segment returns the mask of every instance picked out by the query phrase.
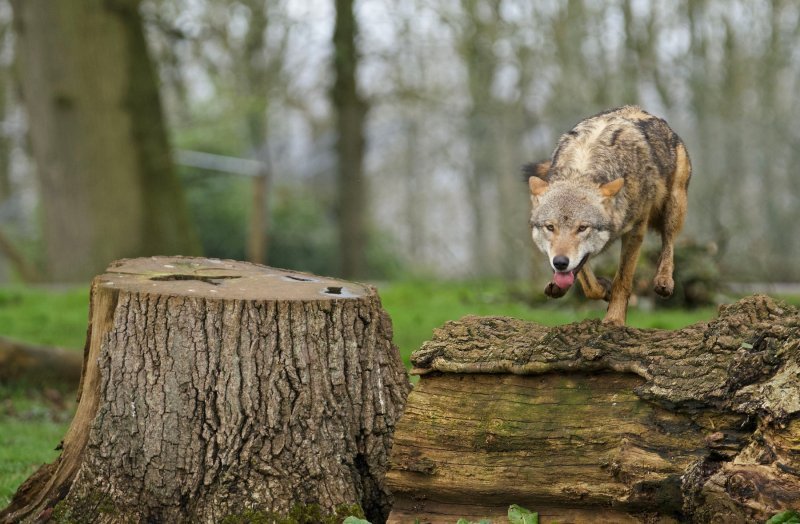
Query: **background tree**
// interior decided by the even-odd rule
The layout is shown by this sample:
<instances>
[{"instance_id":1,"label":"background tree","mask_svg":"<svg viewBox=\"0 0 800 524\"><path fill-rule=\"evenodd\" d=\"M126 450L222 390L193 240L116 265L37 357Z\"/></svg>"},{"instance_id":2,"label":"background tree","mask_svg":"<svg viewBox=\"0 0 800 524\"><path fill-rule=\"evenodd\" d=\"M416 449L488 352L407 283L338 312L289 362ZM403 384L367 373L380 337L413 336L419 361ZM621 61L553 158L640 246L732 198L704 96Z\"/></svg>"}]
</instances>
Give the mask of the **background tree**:
<instances>
[{"instance_id":1,"label":"background tree","mask_svg":"<svg viewBox=\"0 0 800 524\"><path fill-rule=\"evenodd\" d=\"M800 12L786 0L682 0L668 7L656 2L571 0L558 3L531 3L518 0L413 0L301 4L279 0L162 0L144 2L148 39L154 47L172 136L178 147L258 160L268 167L257 183L182 167L193 222L199 225L204 249L211 255L256 259L265 223L269 223L269 263L330 273L359 262L374 274L376 251L386 260L397 259L411 271L458 277L499 276L512 280L548 270L527 237L527 197L516 176L520 165L550 155L558 136L584 117L612 106L634 102L667 119L686 141L695 166L685 238L718 244L723 272L731 279L800 280L796 260L800 246L784 240L800 235L799 177L794 176L800 141L794 122L798 114ZM260 217L254 211L266 202L273 208ZM369 262L339 260L341 256L370 258ZM343 73L331 79L330 62ZM269 197L259 197L267 180Z\"/></svg>"},{"instance_id":2,"label":"background tree","mask_svg":"<svg viewBox=\"0 0 800 524\"><path fill-rule=\"evenodd\" d=\"M159 3L146 12L154 28L154 38L167 93L172 102L181 127L197 127L200 122L187 94L186 61L194 62L209 71L209 81L232 101L223 120L216 114L216 121L235 121L241 129L236 150L225 150L225 145L218 143L201 143L185 144L190 148L254 159L260 167L253 175L249 190L251 194L244 256L250 261L264 263L268 257L269 209L272 173L270 139L270 100L283 101L286 88L282 78L286 43L291 32L291 25L281 13L285 6L278 0L229 0L207 3L195 14L200 30L185 31L175 26L173 18L180 12L192 11L192 6L184 2Z\"/></svg>"},{"instance_id":3,"label":"background tree","mask_svg":"<svg viewBox=\"0 0 800 524\"><path fill-rule=\"evenodd\" d=\"M13 83L11 67L13 56L11 52L12 33L10 7L7 3L0 3L0 47L4 52L0 53L0 115L2 122L0 129L0 214L4 219L0 223L4 226L12 212L14 206L11 199L13 192L11 177L11 153L13 145L13 135L11 131L12 114L14 109L13 105L12 88ZM6 233L7 227L0 227L0 252L4 256L0 261L0 278L8 278L9 268L13 267L26 280L33 280L35 272Z\"/></svg>"},{"instance_id":4,"label":"background tree","mask_svg":"<svg viewBox=\"0 0 800 524\"><path fill-rule=\"evenodd\" d=\"M341 265L340 271L343 277L350 278L364 275L365 269L367 187L363 169L364 145L364 122L367 112L367 104L360 94L357 79L359 56L357 46L358 24L354 11L354 0L336 0L336 22L333 34L334 72L335 79L331 92L336 125L337 181L338 186L337 209L339 224L339 245Z\"/></svg>"},{"instance_id":5,"label":"background tree","mask_svg":"<svg viewBox=\"0 0 800 524\"><path fill-rule=\"evenodd\" d=\"M39 178L47 277L61 282L85 279L100 271L112 259L147 254L197 253L198 243L185 209L181 186L176 176L164 126L156 80L141 25L138 0L119 0L103 3L91 0L63 3L40 1L13 1L18 41L18 59L22 89L30 123L30 138Z\"/></svg>"},{"instance_id":6,"label":"background tree","mask_svg":"<svg viewBox=\"0 0 800 524\"><path fill-rule=\"evenodd\" d=\"M496 135L495 130L496 108L492 87L495 76L494 44L498 39L500 1L464 0L462 4L463 19L458 46L466 67L469 107L466 117L466 127L471 165L465 178L472 219L472 243L471 250L475 271L482 274L489 270L488 211L487 201L494 184L489 184L494 179L498 179L495 172L496 168L497 149L494 142Z\"/></svg>"}]
</instances>

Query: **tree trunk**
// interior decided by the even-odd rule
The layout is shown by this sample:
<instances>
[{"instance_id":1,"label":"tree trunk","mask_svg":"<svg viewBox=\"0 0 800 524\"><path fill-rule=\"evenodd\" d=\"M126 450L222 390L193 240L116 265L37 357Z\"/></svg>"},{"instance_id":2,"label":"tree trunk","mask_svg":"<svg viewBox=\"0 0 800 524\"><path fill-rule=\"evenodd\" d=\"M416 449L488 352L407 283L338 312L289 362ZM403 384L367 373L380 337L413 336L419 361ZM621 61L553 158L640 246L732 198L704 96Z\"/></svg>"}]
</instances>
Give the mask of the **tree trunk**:
<instances>
[{"instance_id":1,"label":"tree trunk","mask_svg":"<svg viewBox=\"0 0 800 524\"><path fill-rule=\"evenodd\" d=\"M357 84L358 53L356 46L358 27L353 8L353 0L336 0L336 22L333 36L335 81L332 91L332 98L336 116L337 138L338 207L341 273L345 278L363 276L366 269L365 251L366 247L366 227L367 191L363 171L364 141L364 122L367 110L367 104L360 95Z\"/></svg>"},{"instance_id":2,"label":"tree trunk","mask_svg":"<svg viewBox=\"0 0 800 524\"><path fill-rule=\"evenodd\" d=\"M0 133L0 203L4 203L11 195L11 159L12 139L11 132L4 129ZM0 61L0 118L4 123L9 121L13 109L12 100L10 93L13 81L10 68L6 63ZM0 23L0 41L4 42L8 42L11 25L10 21L2 20Z\"/></svg>"},{"instance_id":3,"label":"tree trunk","mask_svg":"<svg viewBox=\"0 0 800 524\"><path fill-rule=\"evenodd\" d=\"M55 463L43 467L21 486L9 507L0 514L1 522L34 521L49 516L59 521L96 522L252 522L292 514L304 522L325 522L325 516L358 513L358 505L374 523L385 520L391 502L383 482L394 427L410 387L392 337L391 323L372 287L244 263L208 259L155 257L118 261L93 281L90 321L77 412L63 442L63 453Z\"/></svg>"},{"instance_id":4,"label":"tree trunk","mask_svg":"<svg viewBox=\"0 0 800 524\"><path fill-rule=\"evenodd\" d=\"M800 504L800 313L761 295L722 308L719 319L674 331L607 327L595 320L553 328L513 319L469 317L445 325L411 358L417 373L424 375L411 394L396 433L387 482L396 499L390 522L407 522L418 516L425 522L451 522L462 516L483 517L504 515L512 502L540 512L544 522L763 522L777 512Z\"/></svg>"},{"instance_id":5,"label":"tree trunk","mask_svg":"<svg viewBox=\"0 0 800 524\"><path fill-rule=\"evenodd\" d=\"M196 253L200 247L189 223L181 188L174 170L163 121L156 80L143 35L137 0L50 2L46 0L14 0L14 19L19 38L18 59L23 96L29 117L31 145L39 176L47 277L58 282L90 279L115 258L145 254Z\"/></svg>"},{"instance_id":6,"label":"tree trunk","mask_svg":"<svg viewBox=\"0 0 800 524\"><path fill-rule=\"evenodd\" d=\"M498 2L492 2L488 5L472 0L462 0L462 7L467 18L463 32L458 43L467 73L467 85L470 101L467 117L466 135L468 140L470 168L466 176L466 191L471 220L470 249L474 273L482 277L493 273L492 268L496 262L491 256L494 247L490 237L498 228L493 216L488 211L489 195L495 192L496 187L493 183L497 178L496 158L498 151L495 141L495 130L492 125L496 118L497 104L492 90L495 74L496 63L493 46L498 39L499 19Z\"/></svg>"},{"instance_id":7,"label":"tree trunk","mask_svg":"<svg viewBox=\"0 0 800 524\"><path fill-rule=\"evenodd\" d=\"M284 53L269 49L268 36L270 8L275 6L264 6L263 0L255 0L245 4L250 10L247 33L244 40L241 77L244 81L242 97L245 101L247 108L245 118L247 126L251 151L261 163L261 170L252 183L252 203L246 248L247 261L262 264L268 260L270 207L269 202L272 168L269 156L268 96L270 92L270 78L279 76Z\"/></svg>"}]
</instances>

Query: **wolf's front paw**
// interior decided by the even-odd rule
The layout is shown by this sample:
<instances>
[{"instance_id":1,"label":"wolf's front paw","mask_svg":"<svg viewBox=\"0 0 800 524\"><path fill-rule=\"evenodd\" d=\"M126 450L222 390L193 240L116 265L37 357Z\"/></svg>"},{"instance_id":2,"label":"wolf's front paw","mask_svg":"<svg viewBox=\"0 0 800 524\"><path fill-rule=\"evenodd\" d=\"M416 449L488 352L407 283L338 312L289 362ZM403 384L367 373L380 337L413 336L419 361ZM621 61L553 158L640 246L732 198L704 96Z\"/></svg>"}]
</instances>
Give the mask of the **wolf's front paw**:
<instances>
[{"instance_id":1,"label":"wolf's front paw","mask_svg":"<svg viewBox=\"0 0 800 524\"><path fill-rule=\"evenodd\" d=\"M607 315L602 321L602 325L603 324L607 326L615 326L620 327L625 325L625 321L624 318L612 317Z\"/></svg>"},{"instance_id":2,"label":"wolf's front paw","mask_svg":"<svg viewBox=\"0 0 800 524\"><path fill-rule=\"evenodd\" d=\"M668 298L672 295L674 288L674 281L671 277L667 276L657 276L654 280L654 289L655 293L664 298Z\"/></svg>"},{"instance_id":3,"label":"wolf's front paw","mask_svg":"<svg viewBox=\"0 0 800 524\"><path fill-rule=\"evenodd\" d=\"M545 295L552 298L559 298L565 295L569 288L563 289L558 286L553 282L551 282L545 287L544 291Z\"/></svg>"}]
</instances>

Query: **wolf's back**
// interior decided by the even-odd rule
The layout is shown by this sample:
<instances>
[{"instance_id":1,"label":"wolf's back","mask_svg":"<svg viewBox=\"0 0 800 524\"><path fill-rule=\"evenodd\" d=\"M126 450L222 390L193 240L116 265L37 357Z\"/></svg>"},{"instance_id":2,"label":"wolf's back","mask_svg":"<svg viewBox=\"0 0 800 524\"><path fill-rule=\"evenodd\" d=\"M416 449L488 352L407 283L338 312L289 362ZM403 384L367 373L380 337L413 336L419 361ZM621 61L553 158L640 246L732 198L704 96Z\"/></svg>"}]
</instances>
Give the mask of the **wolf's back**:
<instances>
[{"instance_id":1,"label":"wolf's back","mask_svg":"<svg viewBox=\"0 0 800 524\"><path fill-rule=\"evenodd\" d=\"M669 178L676 169L677 148L683 142L663 119L654 116L635 106L624 106L597 114L577 124L572 130L561 137L553 155L550 173L551 180L585 178L594 183L605 183L620 177L637 177L657 176L670 187Z\"/></svg>"}]
</instances>

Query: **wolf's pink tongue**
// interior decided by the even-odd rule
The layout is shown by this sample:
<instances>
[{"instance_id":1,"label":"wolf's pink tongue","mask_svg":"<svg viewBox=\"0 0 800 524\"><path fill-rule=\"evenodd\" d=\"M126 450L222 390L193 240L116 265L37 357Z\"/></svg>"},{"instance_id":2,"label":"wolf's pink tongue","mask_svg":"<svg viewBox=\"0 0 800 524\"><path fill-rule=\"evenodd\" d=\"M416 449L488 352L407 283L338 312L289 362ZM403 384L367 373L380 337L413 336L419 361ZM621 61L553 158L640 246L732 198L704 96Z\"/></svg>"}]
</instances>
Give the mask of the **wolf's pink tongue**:
<instances>
[{"instance_id":1,"label":"wolf's pink tongue","mask_svg":"<svg viewBox=\"0 0 800 524\"><path fill-rule=\"evenodd\" d=\"M553 280L559 288L563 289L567 289L572 285L574 281L574 277L573 272L555 272Z\"/></svg>"}]
</instances>

